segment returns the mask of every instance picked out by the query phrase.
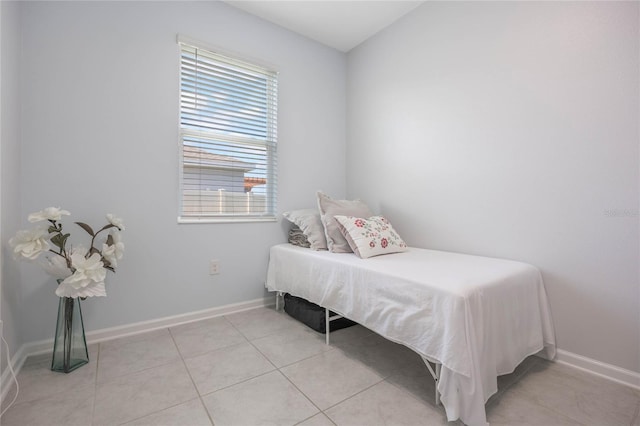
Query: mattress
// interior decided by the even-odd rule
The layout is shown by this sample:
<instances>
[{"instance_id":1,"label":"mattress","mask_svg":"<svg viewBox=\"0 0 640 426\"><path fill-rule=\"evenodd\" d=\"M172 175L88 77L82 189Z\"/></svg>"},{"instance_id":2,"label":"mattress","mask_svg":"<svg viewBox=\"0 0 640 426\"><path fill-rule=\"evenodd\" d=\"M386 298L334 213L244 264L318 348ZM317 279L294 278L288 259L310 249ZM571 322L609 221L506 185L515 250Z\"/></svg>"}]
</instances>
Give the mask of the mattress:
<instances>
[{"instance_id":1,"label":"mattress","mask_svg":"<svg viewBox=\"0 0 640 426\"><path fill-rule=\"evenodd\" d=\"M539 352L551 360L555 355L555 339L550 310L541 274L534 266L521 262L409 247L406 252L362 259L353 254L317 251L282 243L271 248L266 285L268 290L290 293L332 310L372 330L390 340L405 345L427 359L442 364L438 389L449 420L460 419L470 425L487 425L484 403L497 391L497 375L510 374L525 357Z\"/></svg>"}]
</instances>

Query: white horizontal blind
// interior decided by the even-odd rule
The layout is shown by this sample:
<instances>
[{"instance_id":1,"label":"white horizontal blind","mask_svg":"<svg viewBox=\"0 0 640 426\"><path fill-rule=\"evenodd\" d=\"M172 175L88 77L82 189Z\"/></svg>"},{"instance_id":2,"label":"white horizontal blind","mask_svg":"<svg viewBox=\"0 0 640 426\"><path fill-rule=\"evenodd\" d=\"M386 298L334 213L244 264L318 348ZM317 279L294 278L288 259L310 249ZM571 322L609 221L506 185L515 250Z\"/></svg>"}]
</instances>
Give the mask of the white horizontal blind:
<instances>
[{"instance_id":1,"label":"white horizontal blind","mask_svg":"<svg viewBox=\"0 0 640 426\"><path fill-rule=\"evenodd\" d=\"M252 64L222 55L181 42L181 93L180 97L181 165L181 219L205 220L230 219L275 219L276 204L277 128L277 73Z\"/></svg>"}]
</instances>

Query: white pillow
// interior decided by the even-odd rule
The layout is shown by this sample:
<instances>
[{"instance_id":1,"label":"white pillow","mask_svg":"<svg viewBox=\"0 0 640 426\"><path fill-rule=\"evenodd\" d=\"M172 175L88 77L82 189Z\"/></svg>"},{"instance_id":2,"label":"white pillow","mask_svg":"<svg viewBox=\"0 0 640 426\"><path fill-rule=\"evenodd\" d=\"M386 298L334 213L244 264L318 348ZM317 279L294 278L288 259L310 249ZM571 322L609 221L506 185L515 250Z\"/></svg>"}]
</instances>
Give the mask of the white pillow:
<instances>
[{"instance_id":1,"label":"white pillow","mask_svg":"<svg viewBox=\"0 0 640 426\"><path fill-rule=\"evenodd\" d=\"M324 228L321 221L320 214L317 209L300 209L283 213L283 216L301 229L310 244L310 248L314 250L327 250L327 242L325 237Z\"/></svg>"},{"instance_id":2,"label":"white pillow","mask_svg":"<svg viewBox=\"0 0 640 426\"><path fill-rule=\"evenodd\" d=\"M335 200L321 192L317 192L318 201L318 205L329 251L337 253L350 253L353 251L345 238L342 234L334 217L336 215L342 215L360 217L369 217L374 215L365 203L360 200Z\"/></svg>"},{"instance_id":3,"label":"white pillow","mask_svg":"<svg viewBox=\"0 0 640 426\"><path fill-rule=\"evenodd\" d=\"M361 258L368 258L374 256L393 253L403 252L407 250L407 246L393 228L388 220L381 216L374 216L367 219L350 216L337 215L335 218L341 230L353 251Z\"/></svg>"}]
</instances>

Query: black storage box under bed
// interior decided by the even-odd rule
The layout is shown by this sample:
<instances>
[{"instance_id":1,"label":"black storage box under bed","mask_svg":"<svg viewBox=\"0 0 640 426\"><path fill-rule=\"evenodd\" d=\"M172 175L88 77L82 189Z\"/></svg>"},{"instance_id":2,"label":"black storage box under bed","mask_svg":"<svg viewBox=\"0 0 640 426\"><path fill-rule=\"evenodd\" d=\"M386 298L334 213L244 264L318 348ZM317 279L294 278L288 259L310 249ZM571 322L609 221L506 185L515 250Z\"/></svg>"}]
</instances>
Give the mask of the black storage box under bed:
<instances>
[{"instance_id":1,"label":"black storage box under bed","mask_svg":"<svg viewBox=\"0 0 640 426\"><path fill-rule=\"evenodd\" d=\"M325 308L301 298L285 293L284 298L284 309L287 314L308 326L318 332L322 333L326 333L325 322ZM330 321L330 331L334 331L356 325L356 323L346 318L341 318ZM330 316L337 315L333 312L330 312Z\"/></svg>"}]
</instances>

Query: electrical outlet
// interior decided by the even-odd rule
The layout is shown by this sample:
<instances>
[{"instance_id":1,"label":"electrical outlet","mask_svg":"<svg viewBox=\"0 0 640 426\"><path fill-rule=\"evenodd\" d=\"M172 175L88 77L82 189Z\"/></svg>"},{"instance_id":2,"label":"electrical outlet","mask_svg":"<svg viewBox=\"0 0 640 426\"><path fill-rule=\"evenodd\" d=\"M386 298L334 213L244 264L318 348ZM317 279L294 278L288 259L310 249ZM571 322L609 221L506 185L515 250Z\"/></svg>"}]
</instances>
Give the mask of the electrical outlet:
<instances>
[{"instance_id":1,"label":"electrical outlet","mask_svg":"<svg viewBox=\"0 0 640 426\"><path fill-rule=\"evenodd\" d=\"M209 270L209 274L211 275L215 275L220 273L219 264L219 260L215 259L210 261Z\"/></svg>"}]
</instances>

